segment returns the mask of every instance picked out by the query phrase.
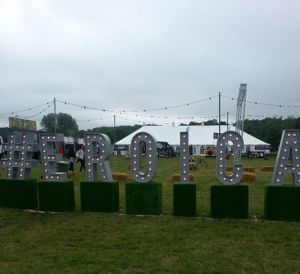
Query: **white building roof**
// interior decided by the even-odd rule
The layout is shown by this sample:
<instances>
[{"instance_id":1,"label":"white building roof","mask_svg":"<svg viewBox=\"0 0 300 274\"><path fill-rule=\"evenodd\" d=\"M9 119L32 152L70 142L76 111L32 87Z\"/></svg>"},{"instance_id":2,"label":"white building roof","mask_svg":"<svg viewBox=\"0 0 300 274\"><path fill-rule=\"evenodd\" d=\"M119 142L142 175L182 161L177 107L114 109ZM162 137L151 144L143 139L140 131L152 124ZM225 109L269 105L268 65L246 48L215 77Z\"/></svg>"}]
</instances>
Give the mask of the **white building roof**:
<instances>
[{"instance_id":1,"label":"white building roof","mask_svg":"<svg viewBox=\"0 0 300 274\"><path fill-rule=\"evenodd\" d=\"M157 141L162 141L167 142L171 145L180 145L180 132L186 131L189 127L189 145L212 145L216 144L217 140L213 138L214 134L219 132L219 125L207 126L199 126L144 126L139 129L116 143L118 145L130 145L133 136L140 132L146 132L154 136ZM269 145L269 144L250 135L244 132L243 137L244 141L244 145ZM222 124L221 129L221 133L227 131L227 126ZM232 126L228 129L234 131L237 129Z\"/></svg>"}]
</instances>

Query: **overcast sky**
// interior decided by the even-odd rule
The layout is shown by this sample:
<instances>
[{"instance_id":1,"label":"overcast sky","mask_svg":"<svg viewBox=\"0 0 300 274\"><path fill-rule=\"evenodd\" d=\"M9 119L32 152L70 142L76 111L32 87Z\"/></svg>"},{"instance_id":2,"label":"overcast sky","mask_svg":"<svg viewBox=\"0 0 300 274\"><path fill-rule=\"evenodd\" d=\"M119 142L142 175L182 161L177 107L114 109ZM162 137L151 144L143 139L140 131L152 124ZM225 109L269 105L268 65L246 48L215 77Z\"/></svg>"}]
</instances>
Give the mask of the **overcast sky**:
<instances>
[{"instance_id":1,"label":"overcast sky","mask_svg":"<svg viewBox=\"0 0 300 274\"><path fill-rule=\"evenodd\" d=\"M281 107L246 103L246 117L251 118L279 115L300 115L299 77L300 73L300 0L207 1L171 0L123 0L117 1L89 0L18 0L0 0L0 126L5 126L10 112L33 108L13 115L40 120L43 115L53 111L53 105L34 107L52 101L54 97L67 104L57 103L57 111L71 114L78 122L80 128L85 129L105 125L113 125L113 115L116 115L116 124L155 123L180 123L192 120L199 121L218 115L218 92L222 94L221 107L223 116L229 111L231 120L235 120L236 101L229 98L237 98L240 83L248 83L247 99L251 101L279 105L292 105L297 107ZM211 100L174 108L165 107L182 105L211 97ZM91 110L68 104L69 103L112 111ZM151 108L163 108L155 111L132 112Z\"/></svg>"}]
</instances>

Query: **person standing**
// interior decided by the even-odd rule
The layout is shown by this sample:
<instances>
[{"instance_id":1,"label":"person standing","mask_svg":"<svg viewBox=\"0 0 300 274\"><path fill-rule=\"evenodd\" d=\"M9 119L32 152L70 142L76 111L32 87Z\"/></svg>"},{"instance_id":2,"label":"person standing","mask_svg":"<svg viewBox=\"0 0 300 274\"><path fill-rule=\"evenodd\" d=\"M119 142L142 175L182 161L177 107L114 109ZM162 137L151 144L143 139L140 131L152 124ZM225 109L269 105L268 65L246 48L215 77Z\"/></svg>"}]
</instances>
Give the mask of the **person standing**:
<instances>
[{"instance_id":1,"label":"person standing","mask_svg":"<svg viewBox=\"0 0 300 274\"><path fill-rule=\"evenodd\" d=\"M73 148L69 148L67 156L69 160L69 171L73 171L72 172L74 171L74 167L75 155L74 150Z\"/></svg>"},{"instance_id":2,"label":"person standing","mask_svg":"<svg viewBox=\"0 0 300 274\"><path fill-rule=\"evenodd\" d=\"M85 155L84 148L82 145L81 147L76 153L76 158L77 156L79 163L80 161L80 173L82 170L82 168L85 172Z\"/></svg>"}]
</instances>

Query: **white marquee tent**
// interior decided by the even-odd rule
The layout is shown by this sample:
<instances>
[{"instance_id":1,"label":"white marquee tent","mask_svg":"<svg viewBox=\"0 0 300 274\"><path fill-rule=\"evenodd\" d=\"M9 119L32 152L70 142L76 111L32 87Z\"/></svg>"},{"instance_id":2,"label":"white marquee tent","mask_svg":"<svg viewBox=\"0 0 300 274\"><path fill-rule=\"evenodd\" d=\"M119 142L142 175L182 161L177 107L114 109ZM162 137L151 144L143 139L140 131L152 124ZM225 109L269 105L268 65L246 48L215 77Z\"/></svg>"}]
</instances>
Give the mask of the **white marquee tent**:
<instances>
[{"instance_id":1,"label":"white marquee tent","mask_svg":"<svg viewBox=\"0 0 300 274\"><path fill-rule=\"evenodd\" d=\"M219 133L219 126L205 126L199 125L201 126L144 126L139 129L116 143L116 145L130 145L133 136L140 132L146 132L154 136L157 141L161 141L166 142L173 146L176 149L178 149L180 142L180 132L184 131L189 130L189 143L193 148L193 155L199 155L203 154L203 147L208 146L215 146L217 141L214 137L214 133ZM251 152L262 151L269 154L270 144L256 138L244 132L243 137L245 150L247 146ZM223 125L221 128L221 133L227 131L227 126ZM229 130L235 131L235 127L231 126Z\"/></svg>"}]
</instances>

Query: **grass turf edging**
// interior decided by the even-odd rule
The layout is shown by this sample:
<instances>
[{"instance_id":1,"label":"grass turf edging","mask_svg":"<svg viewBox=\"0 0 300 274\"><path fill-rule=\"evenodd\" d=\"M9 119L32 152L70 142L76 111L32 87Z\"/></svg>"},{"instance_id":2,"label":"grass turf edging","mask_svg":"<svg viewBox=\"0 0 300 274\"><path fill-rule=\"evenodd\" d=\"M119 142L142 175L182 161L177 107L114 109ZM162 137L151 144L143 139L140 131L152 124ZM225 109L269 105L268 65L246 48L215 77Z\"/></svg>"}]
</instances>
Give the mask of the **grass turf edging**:
<instances>
[{"instance_id":1,"label":"grass turf edging","mask_svg":"<svg viewBox=\"0 0 300 274\"><path fill-rule=\"evenodd\" d=\"M23 180L19 179L0 179L0 206L3 207L13 208L28 209L35 209L38 207L37 198L37 179L27 179Z\"/></svg>"},{"instance_id":2,"label":"grass turf edging","mask_svg":"<svg viewBox=\"0 0 300 274\"><path fill-rule=\"evenodd\" d=\"M144 183L131 182L126 184L125 188L126 208L126 214L139 215L158 215L162 214L162 184L154 182Z\"/></svg>"},{"instance_id":3,"label":"grass turf edging","mask_svg":"<svg viewBox=\"0 0 300 274\"><path fill-rule=\"evenodd\" d=\"M214 218L238 218L243 219L248 218L249 212L249 189L248 185L236 184L238 185L215 185L211 186L211 216Z\"/></svg>"},{"instance_id":4,"label":"grass turf edging","mask_svg":"<svg viewBox=\"0 0 300 274\"><path fill-rule=\"evenodd\" d=\"M105 213L116 212L119 210L119 181L108 182L94 181L95 182L84 181L80 183L81 208L82 211L107 212Z\"/></svg>"}]
</instances>

